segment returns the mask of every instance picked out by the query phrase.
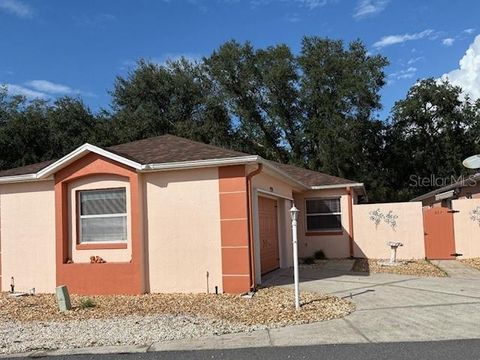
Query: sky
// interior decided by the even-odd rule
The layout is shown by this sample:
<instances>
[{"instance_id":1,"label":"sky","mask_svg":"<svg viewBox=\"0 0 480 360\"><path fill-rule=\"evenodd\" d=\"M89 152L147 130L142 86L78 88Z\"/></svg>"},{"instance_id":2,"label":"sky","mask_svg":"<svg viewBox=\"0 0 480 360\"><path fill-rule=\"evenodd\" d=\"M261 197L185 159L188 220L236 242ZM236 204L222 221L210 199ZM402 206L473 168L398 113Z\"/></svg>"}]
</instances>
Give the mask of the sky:
<instances>
[{"instance_id":1,"label":"sky","mask_svg":"<svg viewBox=\"0 0 480 360\"><path fill-rule=\"evenodd\" d=\"M115 76L124 76L133 69L137 59L142 58L159 63L182 56L195 60L208 55L227 40L250 41L256 48L283 43L288 44L296 54L300 49L302 36L311 35L349 41L359 39L363 41L371 54L379 53L389 58L390 64L386 70L387 82L381 93L383 108L378 117L387 118L395 101L404 98L409 88L419 79L428 77L445 78L460 86L474 99L480 96L480 0L439 0L425 1L403 0L155 0L81 0L29 0L0 0L0 84L6 85L10 94L22 94L30 98L39 97L52 100L63 95L80 96L92 110L109 109Z\"/></svg>"}]
</instances>

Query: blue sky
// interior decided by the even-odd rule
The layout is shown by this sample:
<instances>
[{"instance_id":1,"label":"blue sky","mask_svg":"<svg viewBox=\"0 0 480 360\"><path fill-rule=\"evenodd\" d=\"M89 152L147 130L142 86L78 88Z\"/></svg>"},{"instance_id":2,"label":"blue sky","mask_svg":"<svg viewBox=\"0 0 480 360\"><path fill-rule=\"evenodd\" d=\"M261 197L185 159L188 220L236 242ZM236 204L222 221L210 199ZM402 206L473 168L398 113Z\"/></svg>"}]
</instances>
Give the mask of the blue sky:
<instances>
[{"instance_id":1,"label":"blue sky","mask_svg":"<svg viewBox=\"0 0 480 360\"><path fill-rule=\"evenodd\" d=\"M451 81L462 86L474 97L480 96L480 36L475 40L476 35L480 34L480 1L466 1L437 0L433 1L391 0L133 0L100 1L86 0L78 1L0 0L0 83L7 84L10 92L52 99L58 96L79 94L92 109L108 108L111 99L108 91L112 89L115 76L126 74L138 58L143 57L159 63L182 55L192 58L200 58L230 39L252 42L257 48L285 42L297 53L303 35L314 35L349 41L359 38L365 42L371 53L380 53L388 57L391 63L387 70L388 82L382 92L383 110L379 116L386 117L395 101L405 96L407 90L419 78L440 76L448 74Z\"/></svg>"}]
</instances>

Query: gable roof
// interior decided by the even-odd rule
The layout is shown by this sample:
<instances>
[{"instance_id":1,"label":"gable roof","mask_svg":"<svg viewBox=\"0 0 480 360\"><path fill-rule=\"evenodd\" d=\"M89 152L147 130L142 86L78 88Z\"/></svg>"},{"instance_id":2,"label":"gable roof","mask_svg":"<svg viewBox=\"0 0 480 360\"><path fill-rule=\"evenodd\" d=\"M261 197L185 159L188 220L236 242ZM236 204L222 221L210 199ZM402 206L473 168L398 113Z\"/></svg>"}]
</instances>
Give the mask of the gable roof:
<instances>
[{"instance_id":1,"label":"gable roof","mask_svg":"<svg viewBox=\"0 0 480 360\"><path fill-rule=\"evenodd\" d=\"M310 187L325 186L348 185L353 185L358 183L354 181L338 177L333 176L323 173L299 167L292 165L269 161L271 163L291 176L306 185Z\"/></svg>"},{"instance_id":2,"label":"gable roof","mask_svg":"<svg viewBox=\"0 0 480 360\"><path fill-rule=\"evenodd\" d=\"M230 150L215 146L202 143L171 135L163 135L159 136L117 145L106 148L107 150L135 161L144 164L153 164L205 160L239 157L250 156L250 154Z\"/></svg>"},{"instance_id":3,"label":"gable roof","mask_svg":"<svg viewBox=\"0 0 480 360\"><path fill-rule=\"evenodd\" d=\"M86 143L57 161L48 161L8 170L0 171L0 182L37 180L42 178L46 178L62 167L74 161L88 152L94 152L130 166L140 171L149 171L199 167L255 163L261 163L295 182L299 186L312 189L321 188L349 186L363 188L363 184L349 180L314 171L291 165L282 164L277 162L266 160L258 156L222 148L170 135L164 135L104 148L97 147Z\"/></svg>"}]
</instances>

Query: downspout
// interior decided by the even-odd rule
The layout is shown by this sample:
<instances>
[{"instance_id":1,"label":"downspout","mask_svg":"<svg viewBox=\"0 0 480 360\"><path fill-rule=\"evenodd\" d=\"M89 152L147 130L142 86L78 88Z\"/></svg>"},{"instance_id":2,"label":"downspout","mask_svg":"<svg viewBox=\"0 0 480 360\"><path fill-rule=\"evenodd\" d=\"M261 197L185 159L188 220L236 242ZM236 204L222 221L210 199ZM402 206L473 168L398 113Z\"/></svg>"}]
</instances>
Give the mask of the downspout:
<instances>
[{"instance_id":1,"label":"downspout","mask_svg":"<svg viewBox=\"0 0 480 360\"><path fill-rule=\"evenodd\" d=\"M352 189L351 187L347 187L347 195L348 207L349 227L349 253L351 258L355 257L354 256L354 248L353 217L353 202Z\"/></svg>"},{"instance_id":2,"label":"downspout","mask_svg":"<svg viewBox=\"0 0 480 360\"><path fill-rule=\"evenodd\" d=\"M250 267L250 289L252 290L256 287L255 278L255 263L254 248L253 237L254 239L253 230L253 220L252 195L252 184L251 180L253 177L261 172L263 168L263 164L258 164L257 169L253 171L246 175L247 183L247 204L248 214L247 218L248 230L248 243L249 251L250 259L249 257Z\"/></svg>"}]
</instances>

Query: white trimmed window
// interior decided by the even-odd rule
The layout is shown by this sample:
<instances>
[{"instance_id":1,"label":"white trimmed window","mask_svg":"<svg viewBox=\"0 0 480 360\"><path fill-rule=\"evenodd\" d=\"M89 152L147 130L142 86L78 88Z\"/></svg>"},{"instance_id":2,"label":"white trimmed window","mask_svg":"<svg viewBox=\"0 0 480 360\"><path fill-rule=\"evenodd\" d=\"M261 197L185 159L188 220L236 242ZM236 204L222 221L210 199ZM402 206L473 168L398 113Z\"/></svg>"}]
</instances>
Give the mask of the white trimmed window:
<instances>
[{"instance_id":1,"label":"white trimmed window","mask_svg":"<svg viewBox=\"0 0 480 360\"><path fill-rule=\"evenodd\" d=\"M79 243L114 242L127 242L127 219L126 188L115 188L113 189L89 190L78 191L79 220Z\"/></svg>"},{"instance_id":2,"label":"white trimmed window","mask_svg":"<svg viewBox=\"0 0 480 360\"><path fill-rule=\"evenodd\" d=\"M315 198L313 199L306 199L306 223L307 231L312 232L319 231L342 230L340 198L331 198L327 199L323 198Z\"/></svg>"}]
</instances>

